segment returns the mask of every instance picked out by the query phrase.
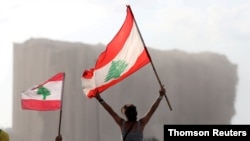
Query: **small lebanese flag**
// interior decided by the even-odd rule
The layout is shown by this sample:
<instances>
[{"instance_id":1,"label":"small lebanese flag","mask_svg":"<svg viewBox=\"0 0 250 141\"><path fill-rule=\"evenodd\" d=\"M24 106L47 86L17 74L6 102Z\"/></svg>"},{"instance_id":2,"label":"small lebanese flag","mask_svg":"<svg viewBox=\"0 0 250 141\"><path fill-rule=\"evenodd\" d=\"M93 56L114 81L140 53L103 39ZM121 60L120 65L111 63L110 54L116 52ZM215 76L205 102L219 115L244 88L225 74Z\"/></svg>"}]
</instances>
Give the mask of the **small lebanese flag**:
<instances>
[{"instance_id":1,"label":"small lebanese flag","mask_svg":"<svg viewBox=\"0 0 250 141\"><path fill-rule=\"evenodd\" d=\"M62 73L62 72L55 75L43 83L39 85L37 85L21 93L21 101L22 109L28 110L32 110L45 111L57 110L61 108L61 101L63 84L65 73Z\"/></svg>"},{"instance_id":2,"label":"small lebanese flag","mask_svg":"<svg viewBox=\"0 0 250 141\"><path fill-rule=\"evenodd\" d=\"M82 77L82 83L83 91L86 95L86 96L90 98L95 96L95 92L97 91L100 93L108 88L121 81L150 62L150 57L149 57L141 37L138 29L135 22L134 17L130 8L130 6L127 6L127 15L125 20L122 26L117 34L107 46L105 51L101 53L96 63L95 67L89 70L84 70Z\"/></svg>"}]
</instances>

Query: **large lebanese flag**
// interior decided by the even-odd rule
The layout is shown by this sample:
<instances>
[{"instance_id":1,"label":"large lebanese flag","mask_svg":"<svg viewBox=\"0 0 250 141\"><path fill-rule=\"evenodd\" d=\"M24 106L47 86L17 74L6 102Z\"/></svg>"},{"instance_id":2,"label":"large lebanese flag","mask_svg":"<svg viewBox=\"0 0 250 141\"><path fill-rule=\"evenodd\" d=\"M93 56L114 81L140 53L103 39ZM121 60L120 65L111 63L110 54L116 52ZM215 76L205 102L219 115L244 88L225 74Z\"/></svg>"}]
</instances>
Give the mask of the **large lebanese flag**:
<instances>
[{"instance_id":1,"label":"large lebanese flag","mask_svg":"<svg viewBox=\"0 0 250 141\"><path fill-rule=\"evenodd\" d=\"M21 101L22 109L29 110L48 111L53 110L57 110L61 108L61 101L63 84L65 73L58 73L43 83L39 85L37 85L21 93Z\"/></svg>"},{"instance_id":2,"label":"large lebanese flag","mask_svg":"<svg viewBox=\"0 0 250 141\"><path fill-rule=\"evenodd\" d=\"M125 20L122 26L117 34L107 46L105 51L101 53L96 63L95 67L89 70L84 70L82 77L82 84L83 90L87 97L91 98L95 96L96 90L100 93L117 83L121 81L150 62L150 57L149 57L137 27L135 21L133 14L129 6L127 6L127 15Z\"/></svg>"}]
</instances>

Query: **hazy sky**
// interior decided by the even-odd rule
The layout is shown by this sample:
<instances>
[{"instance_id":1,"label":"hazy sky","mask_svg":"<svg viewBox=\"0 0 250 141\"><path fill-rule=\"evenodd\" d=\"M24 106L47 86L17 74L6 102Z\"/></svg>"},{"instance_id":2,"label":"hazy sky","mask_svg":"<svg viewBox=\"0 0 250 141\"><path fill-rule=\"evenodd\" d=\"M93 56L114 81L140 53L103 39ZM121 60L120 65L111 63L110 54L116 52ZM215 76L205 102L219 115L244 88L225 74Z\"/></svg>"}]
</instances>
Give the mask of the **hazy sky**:
<instances>
[{"instance_id":1,"label":"hazy sky","mask_svg":"<svg viewBox=\"0 0 250 141\"><path fill-rule=\"evenodd\" d=\"M210 51L226 55L232 63L238 64L239 80L235 107L236 109L236 114L232 121L233 124L250 124L250 94L250 67L249 63L250 59L250 0L0 0L0 90L0 127L12 127L11 121L12 117L12 72L13 68L12 63L13 58L12 49L13 42L22 42L30 38L45 38L68 41L74 41L93 44L102 43L107 44L114 36L121 26L126 16L126 4L130 4L143 37L146 44L149 47L167 50L178 49L190 52Z\"/></svg>"}]
</instances>

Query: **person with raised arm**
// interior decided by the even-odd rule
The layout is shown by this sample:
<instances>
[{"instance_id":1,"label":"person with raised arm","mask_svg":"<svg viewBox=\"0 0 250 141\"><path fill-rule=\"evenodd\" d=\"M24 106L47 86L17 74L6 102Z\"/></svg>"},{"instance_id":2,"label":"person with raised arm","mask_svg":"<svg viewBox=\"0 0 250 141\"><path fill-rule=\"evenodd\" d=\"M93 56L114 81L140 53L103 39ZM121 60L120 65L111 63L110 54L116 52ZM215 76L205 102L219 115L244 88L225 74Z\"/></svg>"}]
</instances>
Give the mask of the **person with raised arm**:
<instances>
[{"instance_id":1,"label":"person with raised arm","mask_svg":"<svg viewBox=\"0 0 250 141\"><path fill-rule=\"evenodd\" d=\"M165 88L161 88L159 92L159 97L158 95L155 101L143 117L139 119L137 119L137 110L135 105L133 104L125 104L121 109L122 114L127 118L125 119L123 118L118 115L112 108L112 107L107 104L100 95L101 94L97 92L96 96L95 97L104 108L111 116L120 128L121 130L122 137L122 141L143 141L143 131L145 127L154 113L158 107L162 99L166 93Z\"/></svg>"}]
</instances>

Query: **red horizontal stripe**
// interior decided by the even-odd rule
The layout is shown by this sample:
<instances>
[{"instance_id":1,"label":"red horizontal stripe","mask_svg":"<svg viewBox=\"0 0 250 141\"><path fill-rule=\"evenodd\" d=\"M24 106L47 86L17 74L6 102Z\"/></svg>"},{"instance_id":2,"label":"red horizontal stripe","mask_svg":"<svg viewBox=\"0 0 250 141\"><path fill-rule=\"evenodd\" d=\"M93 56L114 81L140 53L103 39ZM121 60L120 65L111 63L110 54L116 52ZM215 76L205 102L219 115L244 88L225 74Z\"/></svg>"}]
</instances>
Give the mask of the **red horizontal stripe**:
<instances>
[{"instance_id":1,"label":"red horizontal stripe","mask_svg":"<svg viewBox=\"0 0 250 141\"><path fill-rule=\"evenodd\" d=\"M39 88L39 87L44 85L49 82L54 81L63 81L65 74L64 72L59 72L61 73L58 73L44 82L41 84L40 84L37 86L31 89L33 90Z\"/></svg>"},{"instance_id":2,"label":"red horizontal stripe","mask_svg":"<svg viewBox=\"0 0 250 141\"><path fill-rule=\"evenodd\" d=\"M61 101L59 100L42 100L44 101L40 100L26 99L22 99L21 103L22 105L22 109L28 110L32 110L45 111L57 110L61 108Z\"/></svg>"},{"instance_id":3,"label":"red horizontal stripe","mask_svg":"<svg viewBox=\"0 0 250 141\"><path fill-rule=\"evenodd\" d=\"M63 72L61 72L57 74L50 78L47 82L52 81L62 81L64 77L65 73Z\"/></svg>"},{"instance_id":4,"label":"red horizontal stripe","mask_svg":"<svg viewBox=\"0 0 250 141\"><path fill-rule=\"evenodd\" d=\"M129 8L127 10L127 15L125 20L122 26L118 32L115 36L107 46L105 51L101 53L96 63L95 68L96 69L102 68L104 66L114 59L119 52L121 51L129 36L132 29L134 23L134 19L132 14Z\"/></svg>"}]
</instances>

